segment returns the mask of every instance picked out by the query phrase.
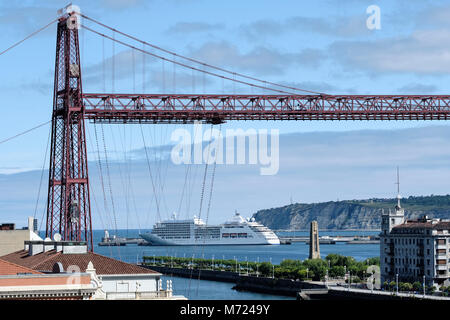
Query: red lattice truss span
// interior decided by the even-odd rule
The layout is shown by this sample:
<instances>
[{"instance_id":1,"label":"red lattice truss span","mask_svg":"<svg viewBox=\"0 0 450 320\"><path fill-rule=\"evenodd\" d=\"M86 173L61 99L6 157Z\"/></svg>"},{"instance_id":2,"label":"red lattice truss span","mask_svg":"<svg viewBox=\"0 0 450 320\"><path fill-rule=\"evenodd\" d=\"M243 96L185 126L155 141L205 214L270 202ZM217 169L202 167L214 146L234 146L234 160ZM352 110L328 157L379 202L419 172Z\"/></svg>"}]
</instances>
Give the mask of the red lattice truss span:
<instances>
[{"instance_id":1,"label":"red lattice truss span","mask_svg":"<svg viewBox=\"0 0 450 320\"><path fill-rule=\"evenodd\" d=\"M125 122L191 122L197 120L218 123L230 120L446 120L450 118L450 96L411 95L407 96L381 95L201 95L179 94L94 94L84 93L82 96L85 109L85 118L95 121L124 123Z\"/></svg>"}]
</instances>

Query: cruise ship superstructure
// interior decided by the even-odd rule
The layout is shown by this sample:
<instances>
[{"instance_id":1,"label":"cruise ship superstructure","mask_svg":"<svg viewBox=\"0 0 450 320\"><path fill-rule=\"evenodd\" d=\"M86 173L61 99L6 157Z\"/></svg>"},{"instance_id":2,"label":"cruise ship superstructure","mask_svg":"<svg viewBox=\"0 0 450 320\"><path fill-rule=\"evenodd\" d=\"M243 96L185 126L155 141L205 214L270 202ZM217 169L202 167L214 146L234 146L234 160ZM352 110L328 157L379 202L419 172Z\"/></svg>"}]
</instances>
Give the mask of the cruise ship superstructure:
<instances>
[{"instance_id":1,"label":"cruise ship superstructure","mask_svg":"<svg viewBox=\"0 0 450 320\"><path fill-rule=\"evenodd\" d=\"M220 225L207 225L200 219L196 217L192 219L183 220L177 219L174 215L173 219L159 222L155 224L151 232L139 235L145 240L154 245L271 245L280 244L280 240L274 232L268 228L257 222L253 218L248 220L243 218L240 214L236 212L232 219Z\"/></svg>"}]
</instances>

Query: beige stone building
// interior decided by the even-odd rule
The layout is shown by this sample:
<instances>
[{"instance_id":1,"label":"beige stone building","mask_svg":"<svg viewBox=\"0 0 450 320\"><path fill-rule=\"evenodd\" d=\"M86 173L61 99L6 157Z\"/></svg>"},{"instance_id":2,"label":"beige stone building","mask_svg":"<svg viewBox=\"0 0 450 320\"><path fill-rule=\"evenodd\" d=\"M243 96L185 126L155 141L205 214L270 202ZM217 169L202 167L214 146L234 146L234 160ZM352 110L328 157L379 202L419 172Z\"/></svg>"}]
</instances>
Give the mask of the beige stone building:
<instances>
[{"instance_id":1,"label":"beige stone building","mask_svg":"<svg viewBox=\"0 0 450 320\"><path fill-rule=\"evenodd\" d=\"M34 220L31 216L28 219L28 227L25 229L15 229L13 225L0 225L0 256L23 249L24 241L37 240L41 240L41 238L35 233L34 229Z\"/></svg>"}]
</instances>

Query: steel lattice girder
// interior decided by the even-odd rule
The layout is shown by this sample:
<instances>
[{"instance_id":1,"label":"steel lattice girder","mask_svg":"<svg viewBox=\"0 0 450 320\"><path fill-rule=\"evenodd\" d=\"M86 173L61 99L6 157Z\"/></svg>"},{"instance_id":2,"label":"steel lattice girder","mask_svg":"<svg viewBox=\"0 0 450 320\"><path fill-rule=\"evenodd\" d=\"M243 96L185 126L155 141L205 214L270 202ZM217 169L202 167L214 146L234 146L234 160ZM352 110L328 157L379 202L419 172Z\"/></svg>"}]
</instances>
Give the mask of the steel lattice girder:
<instances>
[{"instance_id":1,"label":"steel lattice girder","mask_svg":"<svg viewBox=\"0 0 450 320\"><path fill-rule=\"evenodd\" d=\"M94 94L86 93L82 96L85 109L85 118L95 121L116 122L138 122L142 121L159 122L191 122L197 120L213 122L220 122L228 120L445 120L450 119L450 96L430 96L358 95L345 96L341 95L190 95L108 94Z\"/></svg>"},{"instance_id":2,"label":"steel lattice girder","mask_svg":"<svg viewBox=\"0 0 450 320\"><path fill-rule=\"evenodd\" d=\"M80 62L78 30L68 26L66 19L61 19L58 24L55 69L53 112L52 119L52 133L50 157L46 236L51 238L57 233L61 234L63 240L78 241L86 241L89 248L93 250L93 243L89 193L87 163L86 145L84 119L84 110L82 102L82 92Z\"/></svg>"}]
</instances>

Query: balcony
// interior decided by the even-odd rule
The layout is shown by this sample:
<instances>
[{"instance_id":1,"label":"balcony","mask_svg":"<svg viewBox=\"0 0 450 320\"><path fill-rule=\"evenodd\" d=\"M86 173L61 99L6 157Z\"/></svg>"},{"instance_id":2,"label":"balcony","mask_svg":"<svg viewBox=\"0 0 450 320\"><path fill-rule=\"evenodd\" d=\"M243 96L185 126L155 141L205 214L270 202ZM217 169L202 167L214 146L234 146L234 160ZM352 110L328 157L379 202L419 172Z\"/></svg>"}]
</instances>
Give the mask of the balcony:
<instances>
[{"instance_id":1,"label":"balcony","mask_svg":"<svg viewBox=\"0 0 450 320\"><path fill-rule=\"evenodd\" d=\"M161 291L147 292L110 292L106 293L106 299L109 300L141 300L164 299L168 299L172 298L172 291L170 290L159 290Z\"/></svg>"},{"instance_id":2,"label":"balcony","mask_svg":"<svg viewBox=\"0 0 450 320\"><path fill-rule=\"evenodd\" d=\"M437 264L436 266L436 270L446 270L448 269L448 265L446 264Z\"/></svg>"},{"instance_id":3,"label":"balcony","mask_svg":"<svg viewBox=\"0 0 450 320\"><path fill-rule=\"evenodd\" d=\"M448 276L448 272L439 273L437 272L435 276L437 278L447 278Z\"/></svg>"}]
</instances>

